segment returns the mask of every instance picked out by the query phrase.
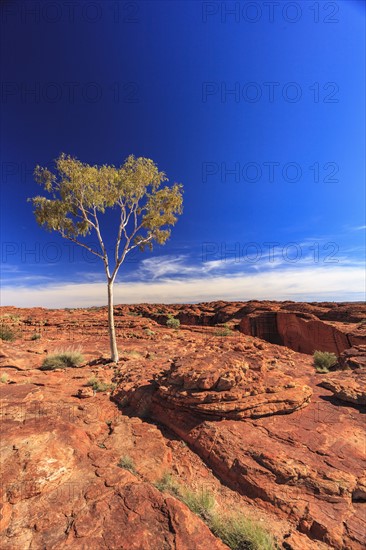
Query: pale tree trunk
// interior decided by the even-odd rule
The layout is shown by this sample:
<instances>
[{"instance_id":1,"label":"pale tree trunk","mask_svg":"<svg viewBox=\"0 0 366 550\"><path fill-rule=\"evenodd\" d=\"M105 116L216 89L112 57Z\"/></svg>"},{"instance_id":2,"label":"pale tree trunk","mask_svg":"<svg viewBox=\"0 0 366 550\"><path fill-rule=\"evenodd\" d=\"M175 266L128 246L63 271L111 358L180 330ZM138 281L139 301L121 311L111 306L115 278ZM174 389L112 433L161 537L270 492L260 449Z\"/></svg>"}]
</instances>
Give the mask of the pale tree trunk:
<instances>
[{"instance_id":1,"label":"pale tree trunk","mask_svg":"<svg viewBox=\"0 0 366 550\"><path fill-rule=\"evenodd\" d=\"M108 284L108 328L109 332L110 344L111 360L117 364L119 359L116 338L114 322L113 296L113 287L114 281L109 279Z\"/></svg>"}]
</instances>

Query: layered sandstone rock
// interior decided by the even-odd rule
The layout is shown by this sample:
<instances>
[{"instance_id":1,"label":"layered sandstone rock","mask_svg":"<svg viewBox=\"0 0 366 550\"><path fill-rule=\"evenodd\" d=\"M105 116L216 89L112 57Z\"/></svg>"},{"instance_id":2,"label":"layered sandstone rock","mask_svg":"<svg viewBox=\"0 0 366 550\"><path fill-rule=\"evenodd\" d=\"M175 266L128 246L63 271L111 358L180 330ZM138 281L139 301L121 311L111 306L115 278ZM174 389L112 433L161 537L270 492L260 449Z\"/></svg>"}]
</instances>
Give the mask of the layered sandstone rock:
<instances>
[{"instance_id":1,"label":"layered sandstone rock","mask_svg":"<svg viewBox=\"0 0 366 550\"><path fill-rule=\"evenodd\" d=\"M366 368L359 368L351 372L338 372L331 375L321 382L321 386L331 391L335 397L343 401L359 405L366 405Z\"/></svg>"},{"instance_id":2,"label":"layered sandstone rock","mask_svg":"<svg viewBox=\"0 0 366 550\"><path fill-rule=\"evenodd\" d=\"M126 338L130 337L129 329L151 328L151 324L165 325L169 314L176 316L183 325L206 327L224 323L228 323L246 334L261 338L271 343L284 345L302 353L312 354L316 349L341 354L345 349L366 343L366 305L361 303L341 303L331 302L313 303L261 301L252 300L248 302L228 302L220 301L196 304L176 304L172 305L156 304L120 305L115 307L117 335ZM64 336L66 331L71 342L85 334L100 336L107 336L107 308L103 307L85 309L49 310L42 308L25 309L9 307L3 307L1 323L13 327L21 337L26 339L36 332L42 335L60 334Z\"/></svg>"},{"instance_id":3,"label":"layered sandstone rock","mask_svg":"<svg viewBox=\"0 0 366 550\"><path fill-rule=\"evenodd\" d=\"M365 483L364 422L360 411L337 405L331 397L331 392L318 386L320 377L315 373L311 357L291 352L291 361L285 353L286 348L265 344L259 345L254 339L254 346L235 343L213 353L197 350L171 362L171 367L160 373L156 364L150 369L147 363L132 366L129 361L122 367L118 384L114 397L129 414L136 414L151 418L167 427L188 443L191 447L225 483L260 506L294 522L300 532L335 549L342 550L362 550L366 543L366 519L363 512L365 496Z\"/></svg>"},{"instance_id":4,"label":"layered sandstone rock","mask_svg":"<svg viewBox=\"0 0 366 550\"><path fill-rule=\"evenodd\" d=\"M171 452L158 429L138 420L122 417L114 405L102 396L95 396L93 404L81 405L71 394L76 393L77 381L73 379L70 370L66 373L36 373L41 385L16 383L1 384L1 410L0 454L1 466L0 508L0 547L5 550L29 548L39 549L44 548L109 549L177 549L182 550L211 548L221 550L228 548L213 536L205 524L180 501L160 492L149 482L158 479L171 463ZM127 453L136 460L136 472L132 473L118 466L119 459Z\"/></svg>"},{"instance_id":5,"label":"layered sandstone rock","mask_svg":"<svg viewBox=\"0 0 366 550\"><path fill-rule=\"evenodd\" d=\"M253 335L273 343L280 344L302 353L312 354L317 350L332 352L339 356L345 350L350 347L365 340L366 335L365 331L356 330L356 327L336 326L326 321L321 321L311 314L307 314L296 312L278 311L257 312L249 315L240 321L240 329L243 333Z\"/></svg>"},{"instance_id":6,"label":"layered sandstone rock","mask_svg":"<svg viewBox=\"0 0 366 550\"><path fill-rule=\"evenodd\" d=\"M0 543L3 548L135 548L179 548L183 550L223 547L198 518L173 498L156 491L152 484L168 470L180 476L180 482L197 488L214 486L225 510L236 504L258 515L284 548L295 550L333 548L340 550L363 550L366 546L365 502L366 496L364 416L360 405L337 398L332 390L318 385L321 380L331 380L338 373L316 374L311 357L234 330L246 316L266 314L267 335L277 324L277 314L309 324L321 321L345 334L357 334L362 340L366 315L362 304L300 304L292 302L215 302L207 304L158 306L145 304L117 307L117 337L122 359L117 370L98 357L108 358L107 309L57 310L2 308L8 316L3 322L16 329L21 336L14 342L5 342L0 353L0 374L8 374L8 381L0 386L3 396L1 410L2 417L1 454L3 479L0 523L2 530ZM87 360L82 368L51 372L38 370L44 358L59 347L79 347ZM338 361L362 375L363 347L359 340L354 349L343 352ZM92 394L85 383L94 376L105 382L119 384L113 396L119 406L109 401L108 392ZM136 475L116 466L124 454L134 459ZM164 324L169 313L181 318L181 330L171 331ZM345 381L353 380L352 370L343 371L342 391L352 397L355 387L345 389ZM215 323L228 323L233 331L227 336L220 335ZM41 340L30 341L33 333L41 333Z\"/></svg>"},{"instance_id":7,"label":"layered sandstone rock","mask_svg":"<svg viewBox=\"0 0 366 550\"><path fill-rule=\"evenodd\" d=\"M228 352L220 355L201 352L187 355L183 358L174 362L170 369L162 375L155 378L159 387L153 399L162 401L167 407L188 411L194 415L204 418L220 419L224 418L229 419L257 418L262 416L281 413L288 413L300 409L309 403L312 393L310 388L295 379L273 369L269 369L263 365L250 366L241 353L237 352Z\"/></svg>"},{"instance_id":8,"label":"layered sandstone rock","mask_svg":"<svg viewBox=\"0 0 366 550\"><path fill-rule=\"evenodd\" d=\"M366 368L366 345L358 345L360 346L355 346L344 351L339 357L338 361L340 368L345 369L351 369Z\"/></svg>"}]
</instances>

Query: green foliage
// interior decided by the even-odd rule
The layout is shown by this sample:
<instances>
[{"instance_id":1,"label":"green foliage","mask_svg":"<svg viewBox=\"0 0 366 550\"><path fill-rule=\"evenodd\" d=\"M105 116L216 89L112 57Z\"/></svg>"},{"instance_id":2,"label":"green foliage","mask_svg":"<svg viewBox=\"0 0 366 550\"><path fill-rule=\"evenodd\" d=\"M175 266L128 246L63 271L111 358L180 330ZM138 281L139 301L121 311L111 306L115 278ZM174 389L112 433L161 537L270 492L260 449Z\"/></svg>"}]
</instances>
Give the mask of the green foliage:
<instances>
[{"instance_id":1,"label":"green foliage","mask_svg":"<svg viewBox=\"0 0 366 550\"><path fill-rule=\"evenodd\" d=\"M119 269L129 252L137 247L142 251L147 247L152 249L153 243L164 244L170 236L170 227L175 225L178 215L182 213L182 184L175 183L171 186L161 186L167 179L165 173L161 171L151 159L129 155L122 166L106 165L90 165L68 155L62 154L55 160L55 171L39 166L35 167L34 178L43 188L49 198L41 195L27 199L32 202L37 223L49 231L56 231L63 237L83 247L103 261L109 289L108 298L108 307L112 308L113 285ZM107 208L114 208L118 210L119 222L113 253L113 260L109 257L108 248L103 240L98 216L105 213ZM117 364L118 358L116 339L113 330L113 308L108 318L111 349L111 357ZM97 245L87 244L83 239L93 232L95 233Z\"/></svg>"},{"instance_id":2,"label":"green foliage","mask_svg":"<svg viewBox=\"0 0 366 550\"><path fill-rule=\"evenodd\" d=\"M313 356L314 364L315 368L318 373L325 373L329 372L329 369L334 366L337 362L337 357L334 353L318 351L319 350L315 351Z\"/></svg>"},{"instance_id":3,"label":"green foliage","mask_svg":"<svg viewBox=\"0 0 366 550\"><path fill-rule=\"evenodd\" d=\"M39 370L49 371L47 370L54 370L60 368L64 369L67 368L78 367L82 363L84 359L82 354L78 351L72 351L66 350L66 351L47 356Z\"/></svg>"},{"instance_id":4,"label":"green foliage","mask_svg":"<svg viewBox=\"0 0 366 550\"><path fill-rule=\"evenodd\" d=\"M2 375L1 373L0 379L0 383L6 383L8 380L8 375L7 373L3 373Z\"/></svg>"},{"instance_id":5,"label":"green foliage","mask_svg":"<svg viewBox=\"0 0 366 550\"><path fill-rule=\"evenodd\" d=\"M133 459L128 455L123 455L117 465L118 466L121 468L125 469L136 475L136 470Z\"/></svg>"},{"instance_id":6,"label":"green foliage","mask_svg":"<svg viewBox=\"0 0 366 550\"><path fill-rule=\"evenodd\" d=\"M149 336L154 336L155 334L155 332L148 328L146 328L145 331L146 335Z\"/></svg>"},{"instance_id":7,"label":"green foliage","mask_svg":"<svg viewBox=\"0 0 366 550\"><path fill-rule=\"evenodd\" d=\"M179 319L175 318L172 314L168 314L168 318L166 322L166 326L169 328L177 329L180 327L180 323Z\"/></svg>"},{"instance_id":8,"label":"green foliage","mask_svg":"<svg viewBox=\"0 0 366 550\"><path fill-rule=\"evenodd\" d=\"M32 333L31 340L33 341L37 340L41 338L41 334L39 333L34 333L33 335Z\"/></svg>"},{"instance_id":9,"label":"green foliage","mask_svg":"<svg viewBox=\"0 0 366 550\"><path fill-rule=\"evenodd\" d=\"M223 337L229 336L233 334L233 332L227 324L226 323L222 325L221 326L221 327L216 330L215 333L216 336L225 336Z\"/></svg>"},{"instance_id":10,"label":"green foliage","mask_svg":"<svg viewBox=\"0 0 366 550\"><path fill-rule=\"evenodd\" d=\"M0 319L7 319L14 323L19 323L20 319L20 316L7 313L6 313L0 317L2 318Z\"/></svg>"},{"instance_id":11,"label":"green foliage","mask_svg":"<svg viewBox=\"0 0 366 550\"><path fill-rule=\"evenodd\" d=\"M182 492L182 499L185 504L189 507L191 511L198 515L203 519L209 522L211 519L211 515L214 508L216 504L215 498L211 491L204 488L197 491L193 491L185 488Z\"/></svg>"},{"instance_id":12,"label":"green foliage","mask_svg":"<svg viewBox=\"0 0 366 550\"><path fill-rule=\"evenodd\" d=\"M160 490L162 492L167 492L175 496L180 497L181 490L179 485L177 481L173 478L172 474L168 472L165 472L160 480L159 480L154 484L156 488Z\"/></svg>"},{"instance_id":13,"label":"green foliage","mask_svg":"<svg viewBox=\"0 0 366 550\"><path fill-rule=\"evenodd\" d=\"M275 540L260 524L245 517L242 513L235 510L228 512L223 512L218 505L212 492L204 488L197 490L192 490L186 487L182 487L173 477L170 473L166 472L160 480L154 484L160 491L169 493L184 502L190 509L194 513L201 517L205 522L213 533L224 542L227 546L233 550L274 550L277 548Z\"/></svg>"},{"instance_id":14,"label":"green foliage","mask_svg":"<svg viewBox=\"0 0 366 550\"><path fill-rule=\"evenodd\" d=\"M4 325L1 325L0 328L0 339L6 341L14 341L16 337L16 335L13 330L8 327Z\"/></svg>"},{"instance_id":15,"label":"green foliage","mask_svg":"<svg viewBox=\"0 0 366 550\"><path fill-rule=\"evenodd\" d=\"M91 386L95 392L104 392L109 390L113 390L115 388L115 384L110 384L102 381L94 377L92 378L91 378L87 381L86 386Z\"/></svg>"},{"instance_id":16,"label":"green foliage","mask_svg":"<svg viewBox=\"0 0 366 550\"><path fill-rule=\"evenodd\" d=\"M170 236L169 226L173 226L177 220L177 215L182 213L182 184L160 187L167 179L164 172L159 171L155 163L150 159L130 155L119 168L112 165L92 166L62 153L55 161L56 167L55 174L47 168L37 166L34 172L35 179L52 197L37 196L29 200L33 203L37 223L50 231L58 231L62 236L80 244L75 238L88 236L94 229L98 235L99 230L98 213L104 213L107 208L116 207L120 209L120 224L117 242L124 236L126 244L121 255L117 244L115 253L116 263L122 262L127 252L137 246L142 250L148 245L151 249L153 241L163 245ZM101 243L99 248L91 251L105 261L106 252ZM130 234L125 231L129 221L133 222Z\"/></svg>"},{"instance_id":17,"label":"green foliage","mask_svg":"<svg viewBox=\"0 0 366 550\"><path fill-rule=\"evenodd\" d=\"M235 512L226 514L212 514L210 521L210 528L212 532L233 550L274 550L276 547L275 538L267 532L260 524L245 517L242 513Z\"/></svg>"}]
</instances>

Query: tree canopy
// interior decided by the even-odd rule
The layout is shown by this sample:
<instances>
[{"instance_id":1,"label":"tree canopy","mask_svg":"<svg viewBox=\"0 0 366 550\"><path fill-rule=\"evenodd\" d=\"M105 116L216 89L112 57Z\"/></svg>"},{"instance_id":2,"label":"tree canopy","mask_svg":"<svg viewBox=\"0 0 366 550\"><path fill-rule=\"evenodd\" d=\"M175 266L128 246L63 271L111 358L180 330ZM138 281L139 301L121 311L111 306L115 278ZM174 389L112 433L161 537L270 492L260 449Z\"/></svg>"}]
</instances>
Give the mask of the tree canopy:
<instances>
[{"instance_id":1,"label":"tree canopy","mask_svg":"<svg viewBox=\"0 0 366 550\"><path fill-rule=\"evenodd\" d=\"M37 223L50 231L57 231L65 238L87 249L104 261L108 278L114 279L127 253L138 246L143 251L147 245L152 250L153 242L164 244L170 236L171 231L169 227L176 223L178 215L182 213L182 185L176 183L171 186L162 186L168 179L165 173L161 171L151 159L130 155L120 167L105 164L100 166L86 164L69 155L61 154L56 160L56 173L45 167L37 166L34 173L36 180L52 198L37 196L31 199ZM105 212L107 208L119 208L119 223L114 250L114 269L110 271L110 262L100 228L98 214ZM94 248L79 239L88 235L94 230L98 238L99 248Z\"/></svg>"}]
</instances>

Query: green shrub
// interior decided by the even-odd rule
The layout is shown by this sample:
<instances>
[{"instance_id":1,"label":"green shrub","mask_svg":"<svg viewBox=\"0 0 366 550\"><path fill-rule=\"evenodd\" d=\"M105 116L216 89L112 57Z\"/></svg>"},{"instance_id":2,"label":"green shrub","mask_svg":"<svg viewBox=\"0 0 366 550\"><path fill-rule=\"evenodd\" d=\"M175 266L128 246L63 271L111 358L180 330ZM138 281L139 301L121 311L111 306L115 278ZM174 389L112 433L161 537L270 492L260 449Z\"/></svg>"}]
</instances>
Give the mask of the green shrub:
<instances>
[{"instance_id":1,"label":"green shrub","mask_svg":"<svg viewBox=\"0 0 366 550\"><path fill-rule=\"evenodd\" d=\"M266 531L260 524L245 517L242 513L235 512L230 514L212 514L209 526L212 532L233 550L240 550L244 549L253 550L273 550L277 547L273 536Z\"/></svg>"},{"instance_id":2,"label":"green shrub","mask_svg":"<svg viewBox=\"0 0 366 550\"><path fill-rule=\"evenodd\" d=\"M4 340L5 341L14 341L16 337L16 335L13 330L12 331L9 327L2 325L4 326L0 326L0 339Z\"/></svg>"},{"instance_id":3,"label":"green shrub","mask_svg":"<svg viewBox=\"0 0 366 550\"><path fill-rule=\"evenodd\" d=\"M216 504L215 498L212 492L203 488L197 491L193 491L188 489L184 489L181 496L182 500L188 507L191 511L205 520L210 522L212 512Z\"/></svg>"},{"instance_id":4,"label":"green shrub","mask_svg":"<svg viewBox=\"0 0 366 550\"><path fill-rule=\"evenodd\" d=\"M0 319L8 319L12 322L14 323L18 323L20 320L20 316L7 313L3 315L2 315Z\"/></svg>"},{"instance_id":5,"label":"green shrub","mask_svg":"<svg viewBox=\"0 0 366 550\"><path fill-rule=\"evenodd\" d=\"M155 487L161 491L162 492L167 492L175 496L179 497L180 495L180 488L178 483L169 472L165 472L160 480L155 483Z\"/></svg>"},{"instance_id":6,"label":"green shrub","mask_svg":"<svg viewBox=\"0 0 366 550\"><path fill-rule=\"evenodd\" d=\"M224 542L227 546L233 550L274 550L278 547L273 536L268 533L260 524L247 518L240 512L234 511L223 513L219 508L212 492L206 489L202 489L194 491L190 489L183 487L174 479L170 473L165 473L163 476L155 485L160 491L169 493L178 498L188 506L192 512L201 517L205 522L213 533Z\"/></svg>"},{"instance_id":7,"label":"green shrub","mask_svg":"<svg viewBox=\"0 0 366 550\"><path fill-rule=\"evenodd\" d=\"M87 381L86 386L91 386L95 392L102 392L114 389L115 388L115 384L111 384L101 381L94 377Z\"/></svg>"},{"instance_id":8,"label":"green shrub","mask_svg":"<svg viewBox=\"0 0 366 550\"><path fill-rule=\"evenodd\" d=\"M155 334L155 332L148 328L146 328L145 331L146 335L149 336L154 336Z\"/></svg>"},{"instance_id":9,"label":"green shrub","mask_svg":"<svg viewBox=\"0 0 366 550\"><path fill-rule=\"evenodd\" d=\"M325 373L329 372L329 369L334 366L337 362L337 357L334 353L318 351L319 350L315 351L313 356L314 364L316 371L320 373Z\"/></svg>"},{"instance_id":10,"label":"green shrub","mask_svg":"<svg viewBox=\"0 0 366 550\"><path fill-rule=\"evenodd\" d=\"M129 456L128 455L124 455L120 460L117 465L118 466L129 471L134 474L137 474L133 459Z\"/></svg>"},{"instance_id":11,"label":"green shrub","mask_svg":"<svg viewBox=\"0 0 366 550\"><path fill-rule=\"evenodd\" d=\"M35 333L31 336L31 340L33 341L37 340L41 338L41 334L37 333Z\"/></svg>"},{"instance_id":12,"label":"green shrub","mask_svg":"<svg viewBox=\"0 0 366 550\"><path fill-rule=\"evenodd\" d=\"M175 318L172 314L168 314L168 318L166 322L166 326L169 328L177 329L180 327L180 323L179 319Z\"/></svg>"},{"instance_id":13,"label":"green shrub","mask_svg":"<svg viewBox=\"0 0 366 550\"><path fill-rule=\"evenodd\" d=\"M227 324L225 324L216 330L215 335L218 336L225 336L223 337L229 336L233 334L233 332Z\"/></svg>"},{"instance_id":14,"label":"green shrub","mask_svg":"<svg viewBox=\"0 0 366 550\"><path fill-rule=\"evenodd\" d=\"M8 380L8 375L7 373L3 373L0 377L0 383L6 383Z\"/></svg>"},{"instance_id":15,"label":"green shrub","mask_svg":"<svg viewBox=\"0 0 366 550\"><path fill-rule=\"evenodd\" d=\"M78 367L84 360L83 355L78 351L70 351L66 350L49 356L44 360L42 365L39 369L47 371L48 370L54 370L60 368L64 369L67 368Z\"/></svg>"}]
</instances>

